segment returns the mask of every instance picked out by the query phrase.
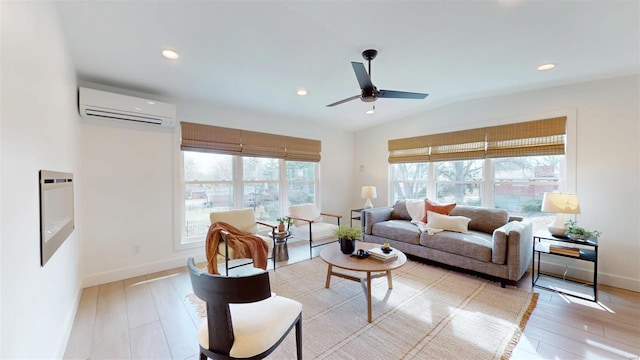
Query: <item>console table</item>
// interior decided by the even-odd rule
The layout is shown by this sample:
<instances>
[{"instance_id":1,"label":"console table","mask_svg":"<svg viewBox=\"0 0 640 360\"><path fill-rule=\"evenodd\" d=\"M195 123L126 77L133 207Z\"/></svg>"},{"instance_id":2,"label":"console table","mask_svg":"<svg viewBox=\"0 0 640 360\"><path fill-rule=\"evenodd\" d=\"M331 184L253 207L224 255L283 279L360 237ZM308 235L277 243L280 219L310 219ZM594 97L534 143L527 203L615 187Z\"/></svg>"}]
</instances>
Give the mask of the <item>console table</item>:
<instances>
[{"instance_id":1,"label":"console table","mask_svg":"<svg viewBox=\"0 0 640 360\"><path fill-rule=\"evenodd\" d=\"M536 233L533 238L532 284L532 287L536 286L568 295L577 297L593 301L597 301L597 279L598 257L598 238L593 236L584 240L575 240L568 238L564 238L553 236L547 230L543 230ZM543 276L558 278L575 283L589 285L589 283L568 279L555 275L541 273L540 269L541 265L540 260L542 253L553 256L565 257L582 261L593 263L593 280L591 284L593 291L593 297L585 296L581 296L573 292L569 293L558 289L538 284L538 280ZM554 245L574 248L578 249L579 253L574 255L560 253L551 249L547 250L547 246L554 246ZM537 263L537 271L536 268L536 261Z\"/></svg>"}]
</instances>

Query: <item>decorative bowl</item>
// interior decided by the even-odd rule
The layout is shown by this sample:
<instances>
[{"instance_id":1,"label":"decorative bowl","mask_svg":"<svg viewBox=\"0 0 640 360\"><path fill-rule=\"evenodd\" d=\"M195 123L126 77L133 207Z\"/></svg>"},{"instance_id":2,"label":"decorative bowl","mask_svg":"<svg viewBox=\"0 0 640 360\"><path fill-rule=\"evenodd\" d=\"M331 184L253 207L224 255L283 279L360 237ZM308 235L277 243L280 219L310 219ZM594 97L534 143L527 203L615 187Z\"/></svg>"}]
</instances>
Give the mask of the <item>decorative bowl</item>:
<instances>
[{"instance_id":1,"label":"decorative bowl","mask_svg":"<svg viewBox=\"0 0 640 360\"><path fill-rule=\"evenodd\" d=\"M386 254L390 253L392 250L392 248L390 247L381 247L382 252Z\"/></svg>"},{"instance_id":2,"label":"decorative bowl","mask_svg":"<svg viewBox=\"0 0 640 360\"><path fill-rule=\"evenodd\" d=\"M585 235L582 235L569 233L568 235L567 233L567 237L572 240L580 240L582 241L588 239L589 237Z\"/></svg>"}]
</instances>

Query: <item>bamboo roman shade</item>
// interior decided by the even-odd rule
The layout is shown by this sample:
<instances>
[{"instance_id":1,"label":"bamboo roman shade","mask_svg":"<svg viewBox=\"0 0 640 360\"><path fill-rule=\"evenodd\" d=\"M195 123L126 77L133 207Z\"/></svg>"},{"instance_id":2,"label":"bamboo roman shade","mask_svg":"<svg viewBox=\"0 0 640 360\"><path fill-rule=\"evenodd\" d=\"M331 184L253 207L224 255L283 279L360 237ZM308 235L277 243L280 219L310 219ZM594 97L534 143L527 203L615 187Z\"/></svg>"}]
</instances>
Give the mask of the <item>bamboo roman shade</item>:
<instances>
[{"instance_id":1,"label":"bamboo roman shade","mask_svg":"<svg viewBox=\"0 0 640 360\"><path fill-rule=\"evenodd\" d=\"M561 117L506 125L487 128L487 158L494 158L528 156L555 155L560 155L565 153L566 117Z\"/></svg>"},{"instance_id":2,"label":"bamboo roman shade","mask_svg":"<svg viewBox=\"0 0 640 360\"><path fill-rule=\"evenodd\" d=\"M185 122L181 122L181 129L182 133L181 144L181 150L219 153L246 156L278 158L294 161L320 162L321 141L315 140L242 130Z\"/></svg>"},{"instance_id":3,"label":"bamboo roman shade","mask_svg":"<svg viewBox=\"0 0 640 360\"><path fill-rule=\"evenodd\" d=\"M566 127L566 117L559 117L534 121L467 130L401 139L389 140L388 145L390 163L442 161L471 160L475 159L564 154Z\"/></svg>"}]
</instances>

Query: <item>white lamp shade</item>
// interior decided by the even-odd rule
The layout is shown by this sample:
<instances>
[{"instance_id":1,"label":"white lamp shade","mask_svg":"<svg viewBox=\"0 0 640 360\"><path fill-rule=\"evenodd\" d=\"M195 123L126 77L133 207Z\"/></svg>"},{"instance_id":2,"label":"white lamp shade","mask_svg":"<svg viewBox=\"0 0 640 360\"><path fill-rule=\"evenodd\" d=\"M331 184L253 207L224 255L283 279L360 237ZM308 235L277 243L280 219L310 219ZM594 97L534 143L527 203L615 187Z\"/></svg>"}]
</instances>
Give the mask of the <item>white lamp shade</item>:
<instances>
[{"instance_id":1,"label":"white lamp shade","mask_svg":"<svg viewBox=\"0 0 640 360\"><path fill-rule=\"evenodd\" d=\"M361 198L367 199L364 205L362 206L365 208L372 208L373 206L372 202L371 201L372 198L377 198L376 186L363 186L361 189Z\"/></svg>"},{"instance_id":2,"label":"white lamp shade","mask_svg":"<svg viewBox=\"0 0 640 360\"><path fill-rule=\"evenodd\" d=\"M363 186L361 189L361 198L365 199L370 198L377 198L376 186Z\"/></svg>"},{"instance_id":3,"label":"white lamp shade","mask_svg":"<svg viewBox=\"0 0 640 360\"><path fill-rule=\"evenodd\" d=\"M568 193L554 193L546 192L543 196L541 211L546 212L568 214L580 214L580 207L578 198L578 194Z\"/></svg>"},{"instance_id":4,"label":"white lamp shade","mask_svg":"<svg viewBox=\"0 0 640 360\"><path fill-rule=\"evenodd\" d=\"M541 211L546 212L556 213L556 216L554 220L548 227L550 233L555 236L563 237L566 232L566 228L564 216L563 214L580 214L580 208L577 194L567 193L544 193L542 202Z\"/></svg>"}]
</instances>

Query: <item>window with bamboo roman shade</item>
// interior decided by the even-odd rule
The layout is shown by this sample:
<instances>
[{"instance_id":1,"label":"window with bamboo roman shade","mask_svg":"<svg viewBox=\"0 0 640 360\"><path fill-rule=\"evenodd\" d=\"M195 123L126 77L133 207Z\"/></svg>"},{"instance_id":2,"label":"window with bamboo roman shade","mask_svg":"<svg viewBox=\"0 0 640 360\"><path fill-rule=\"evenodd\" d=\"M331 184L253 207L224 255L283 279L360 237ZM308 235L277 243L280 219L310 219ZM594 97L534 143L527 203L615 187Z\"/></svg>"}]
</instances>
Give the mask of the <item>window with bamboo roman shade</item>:
<instances>
[{"instance_id":1,"label":"window with bamboo roman shade","mask_svg":"<svg viewBox=\"0 0 640 360\"><path fill-rule=\"evenodd\" d=\"M547 119L460 131L392 140L388 140L389 163L471 160L476 159L529 156L556 155L565 154L566 117L559 117Z\"/></svg>"},{"instance_id":2,"label":"window with bamboo roman shade","mask_svg":"<svg viewBox=\"0 0 640 360\"><path fill-rule=\"evenodd\" d=\"M487 128L487 158L496 158L529 156L560 155L565 153L566 117L556 118L504 125Z\"/></svg>"},{"instance_id":3,"label":"window with bamboo roman shade","mask_svg":"<svg viewBox=\"0 0 640 360\"><path fill-rule=\"evenodd\" d=\"M182 137L181 142L181 150L207 152L245 156L277 158L292 161L320 162L321 141L266 133L220 127L186 122L181 122Z\"/></svg>"},{"instance_id":4,"label":"window with bamboo roman shade","mask_svg":"<svg viewBox=\"0 0 640 360\"><path fill-rule=\"evenodd\" d=\"M206 125L186 122L181 122L181 150L207 152L213 152L223 154L239 155L242 149L242 130L224 128Z\"/></svg>"}]
</instances>

